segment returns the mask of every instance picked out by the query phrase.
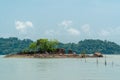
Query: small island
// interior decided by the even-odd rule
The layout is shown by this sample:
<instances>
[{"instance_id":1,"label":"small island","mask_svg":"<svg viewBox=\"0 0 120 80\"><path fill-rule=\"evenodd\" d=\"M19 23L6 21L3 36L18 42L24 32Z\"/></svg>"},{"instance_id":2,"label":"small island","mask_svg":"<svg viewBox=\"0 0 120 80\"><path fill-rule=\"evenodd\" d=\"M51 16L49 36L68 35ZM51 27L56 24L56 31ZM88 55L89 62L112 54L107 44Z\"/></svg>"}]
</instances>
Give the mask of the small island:
<instances>
[{"instance_id":1,"label":"small island","mask_svg":"<svg viewBox=\"0 0 120 80\"><path fill-rule=\"evenodd\" d=\"M25 50L15 54L9 54L4 57L7 58L13 58L11 57L20 58L92 58L99 57L103 57L103 55L99 52L95 52L94 54L90 55L87 54L85 50L83 51L79 54L74 51L71 49L66 52L67 51L63 48L59 48L57 47L59 42L56 40L41 39L39 39L36 41L31 43L28 48L25 49Z\"/></svg>"}]
</instances>

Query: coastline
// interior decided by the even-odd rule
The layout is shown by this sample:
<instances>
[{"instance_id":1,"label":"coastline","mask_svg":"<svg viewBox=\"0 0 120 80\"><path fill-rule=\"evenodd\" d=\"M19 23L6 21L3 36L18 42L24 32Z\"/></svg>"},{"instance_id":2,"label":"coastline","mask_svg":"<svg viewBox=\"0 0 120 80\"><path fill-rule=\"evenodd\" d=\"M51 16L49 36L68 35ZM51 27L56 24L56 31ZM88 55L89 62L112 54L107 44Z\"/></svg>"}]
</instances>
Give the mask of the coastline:
<instances>
[{"instance_id":1,"label":"coastline","mask_svg":"<svg viewBox=\"0 0 120 80\"><path fill-rule=\"evenodd\" d=\"M101 56L95 56L94 54L92 55L88 55L74 54L8 54L10 55L6 55L5 58L96 58ZM102 55L102 57L103 57L103 56Z\"/></svg>"}]
</instances>

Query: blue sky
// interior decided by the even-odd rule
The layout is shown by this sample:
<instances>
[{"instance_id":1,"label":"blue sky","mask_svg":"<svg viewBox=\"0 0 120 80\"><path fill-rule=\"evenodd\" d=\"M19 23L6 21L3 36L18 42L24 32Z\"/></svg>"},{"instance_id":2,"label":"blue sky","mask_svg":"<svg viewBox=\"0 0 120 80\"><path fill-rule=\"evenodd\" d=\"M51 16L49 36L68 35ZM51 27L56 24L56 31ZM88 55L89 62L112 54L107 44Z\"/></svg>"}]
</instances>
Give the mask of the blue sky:
<instances>
[{"instance_id":1,"label":"blue sky","mask_svg":"<svg viewBox=\"0 0 120 80\"><path fill-rule=\"evenodd\" d=\"M41 38L57 39L62 42L77 42L81 40L88 39L97 39L113 41L120 44L120 37L119 39L120 33L120 7L120 1L118 0L0 0L0 37L18 37L22 39L27 38L34 40Z\"/></svg>"}]
</instances>

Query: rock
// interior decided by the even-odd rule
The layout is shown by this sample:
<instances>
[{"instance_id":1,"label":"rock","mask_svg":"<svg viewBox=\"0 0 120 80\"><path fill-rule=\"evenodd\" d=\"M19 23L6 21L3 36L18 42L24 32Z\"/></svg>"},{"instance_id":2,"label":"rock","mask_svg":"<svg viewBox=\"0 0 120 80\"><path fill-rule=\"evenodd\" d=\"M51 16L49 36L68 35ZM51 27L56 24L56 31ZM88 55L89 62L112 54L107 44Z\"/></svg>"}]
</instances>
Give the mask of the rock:
<instances>
[{"instance_id":1,"label":"rock","mask_svg":"<svg viewBox=\"0 0 120 80\"><path fill-rule=\"evenodd\" d=\"M81 59L82 58L85 58L86 56L86 54L80 54Z\"/></svg>"},{"instance_id":2,"label":"rock","mask_svg":"<svg viewBox=\"0 0 120 80\"><path fill-rule=\"evenodd\" d=\"M61 48L57 48L59 49L56 49L56 53L59 54L65 54L65 49Z\"/></svg>"},{"instance_id":3,"label":"rock","mask_svg":"<svg viewBox=\"0 0 120 80\"><path fill-rule=\"evenodd\" d=\"M72 50L68 50L68 54L73 54L73 51Z\"/></svg>"},{"instance_id":4,"label":"rock","mask_svg":"<svg viewBox=\"0 0 120 80\"><path fill-rule=\"evenodd\" d=\"M103 57L102 53L98 52L97 52L92 55L95 57Z\"/></svg>"}]
</instances>

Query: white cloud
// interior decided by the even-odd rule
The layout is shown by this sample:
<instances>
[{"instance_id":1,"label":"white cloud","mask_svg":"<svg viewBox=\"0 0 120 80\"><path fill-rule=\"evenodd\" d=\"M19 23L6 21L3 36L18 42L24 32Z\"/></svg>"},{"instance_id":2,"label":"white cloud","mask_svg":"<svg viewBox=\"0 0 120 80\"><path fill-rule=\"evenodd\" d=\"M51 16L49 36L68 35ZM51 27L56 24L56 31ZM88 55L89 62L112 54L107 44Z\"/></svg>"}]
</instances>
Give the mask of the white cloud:
<instances>
[{"instance_id":1,"label":"white cloud","mask_svg":"<svg viewBox=\"0 0 120 80\"><path fill-rule=\"evenodd\" d=\"M81 28L81 30L85 33L90 33L90 25L88 24L84 24Z\"/></svg>"},{"instance_id":2,"label":"white cloud","mask_svg":"<svg viewBox=\"0 0 120 80\"><path fill-rule=\"evenodd\" d=\"M66 29L70 27L73 23L71 20L66 20L62 21L59 25L64 27Z\"/></svg>"},{"instance_id":3,"label":"white cloud","mask_svg":"<svg viewBox=\"0 0 120 80\"><path fill-rule=\"evenodd\" d=\"M45 33L46 35L50 35L53 36L54 32L53 30L46 30Z\"/></svg>"},{"instance_id":4,"label":"white cloud","mask_svg":"<svg viewBox=\"0 0 120 80\"><path fill-rule=\"evenodd\" d=\"M78 30L73 28L69 28L67 31L72 35L80 35L80 31Z\"/></svg>"},{"instance_id":5,"label":"white cloud","mask_svg":"<svg viewBox=\"0 0 120 80\"><path fill-rule=\"evenodd\" d=\"M99 34L101 36L105 37L109 35L111 33L109 31L105 30L101 30Z\"/></svg>"},{"instance_id":6,"label":"white cloud","mask_svg":"<svg viewBox=\"0 0 120 80\"><path fill-rule=\"evenodd\" d=\"M24 21L16 21L15 24L16 29L19 31L23 32L28 28L32 28L33 27L33 23L30 21L22 22Z\"/></svg>"},{"instance_id":7,"label":"white cloud","mask_svg":"<svg viewBox=\"0 0 120 80\"><path fill-rule=\"evenodd\" d=\"M33 27L33 23L29 21L27 21L26 24L26 26Z\"/></svg>"},{"instance_id":8,"label":"white cloud","mask_svg":"<svg viewBox=\"0 0 120 80\"><path fill-rule=\"evenodd\" d=\"M64 34L68 34L69 36L69 34L73 36L80 35L80 31L70 26L73 24L73 21L69 20L65 20L63 21L58 25L61 26L62 26L62 31L60 31Z\"/></svg>"}]
</instances>

